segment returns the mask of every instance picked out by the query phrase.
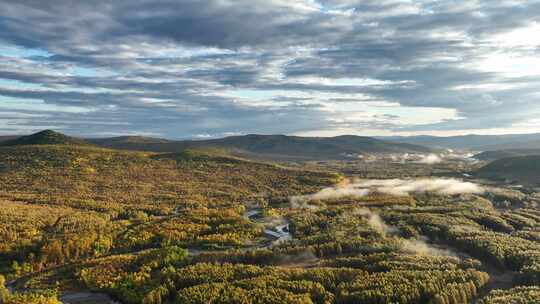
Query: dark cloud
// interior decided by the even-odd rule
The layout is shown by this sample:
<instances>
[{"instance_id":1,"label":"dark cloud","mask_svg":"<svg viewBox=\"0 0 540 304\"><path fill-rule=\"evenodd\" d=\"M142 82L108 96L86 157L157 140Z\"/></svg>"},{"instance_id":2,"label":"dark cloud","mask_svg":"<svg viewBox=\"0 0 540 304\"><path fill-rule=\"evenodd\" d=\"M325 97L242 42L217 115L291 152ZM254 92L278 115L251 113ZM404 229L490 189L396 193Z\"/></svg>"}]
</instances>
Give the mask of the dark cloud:
<instances>
[{"instance_id":1,"label":"dark cloud","mask_svg":"<svg viewBox=\"0 0 540 304\"><path fill-rule=\"evenodd\" d=\"M194 0L42 1L8 0L0 2L0 98L7 101L0 111L0 132L23 131L51 126L76 134L98 135L140 132L178 138L209 134L214 136L237 133L315 133L319 130L350 133L382 129L392 132L426 132L511 128L515 125L533 119L540 111L538 87L540 62L537 58L540 41L516 38L509 42L497 35L525 28L524 38L540 34L540 1L488 0L455 1L345 0L252 0L248 1Z\"/></svg>"}]
</instances>

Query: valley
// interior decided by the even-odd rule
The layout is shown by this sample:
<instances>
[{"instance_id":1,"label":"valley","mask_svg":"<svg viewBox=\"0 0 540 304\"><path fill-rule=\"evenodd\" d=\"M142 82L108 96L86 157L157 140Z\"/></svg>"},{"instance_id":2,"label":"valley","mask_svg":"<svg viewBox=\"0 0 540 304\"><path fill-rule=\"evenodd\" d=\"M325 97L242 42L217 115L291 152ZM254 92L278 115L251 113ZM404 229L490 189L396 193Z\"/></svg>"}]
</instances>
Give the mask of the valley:
<instances>
[{"instance_id":1,"label":"valley","mask_svg":"<svg viewBox=\"0 0 540 304\"><path fill-rule=\"evenodd\" d=\"M540 0L428 0L52 0L0 0L0 304L540 304Z\"/></svg>"},{"instance_id":2,"label":"valley","mask_svg":"<svg viewBox=\"0 0 540 304\"><path fill-rule=\"evenodd\" d=\"M225 148L200 147L174 152L117 150L48 132L20 142L11 142L0 148L0 287L3 303L78 304L118 303L126 304L205 303L414 303L439 304L477 303L536 303L540 300L540 191L532 184L516 185L478 175L488 163L471 159L468 153L445 156L440 153L438 162L421 162L418 157L396 158L396 152L376 153L370 158L267 162L242 158Z\"/></svg>"}]
</instances>

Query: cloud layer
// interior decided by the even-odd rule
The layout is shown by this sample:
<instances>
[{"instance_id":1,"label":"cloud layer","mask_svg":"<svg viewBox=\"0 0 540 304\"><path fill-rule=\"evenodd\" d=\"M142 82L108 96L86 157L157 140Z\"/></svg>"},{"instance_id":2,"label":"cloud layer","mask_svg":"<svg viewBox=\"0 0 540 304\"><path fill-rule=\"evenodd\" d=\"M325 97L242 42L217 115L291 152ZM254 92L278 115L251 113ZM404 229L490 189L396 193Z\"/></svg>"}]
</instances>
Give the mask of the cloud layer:
<instances>
[{"instance_id":1,"label":"cloud layer","mask_svg":"<svg viewBox=\"0 0 540 304\"><path fill-rule=\"evenodd\" d=\"M90 1L53 1L8 0L0 2L0 133L29 132L44 128L55 128L72 134L102 136L132 133L178 138L218 136L247 133L290 133L310 135L416 133L538 131L540 64L540 24L540 1L500 0L435 1L373 0L266 0L150 1L146 0Z\"/></svg>"},{"instance_id":2,"label":"cloud layer","mask_svg":"<svg viewBox=\"0 0 540 304\"><path fill-rule=\"evenodd\" d=\"M311 208L308 202L318 200L332 200L349 197L358 198L364 197L372 193L381 193L399 196L405 196L416 193L424 193L428 192L443 195L478 194L482 194L485 190L477 184L456 179L448 178L423 178L419 179L379 179L359 180L351 182L346 182L336 186L323 189L316 193L308 195L294 196L290 198L292 208Z\"/></svg>"}]
</instances>

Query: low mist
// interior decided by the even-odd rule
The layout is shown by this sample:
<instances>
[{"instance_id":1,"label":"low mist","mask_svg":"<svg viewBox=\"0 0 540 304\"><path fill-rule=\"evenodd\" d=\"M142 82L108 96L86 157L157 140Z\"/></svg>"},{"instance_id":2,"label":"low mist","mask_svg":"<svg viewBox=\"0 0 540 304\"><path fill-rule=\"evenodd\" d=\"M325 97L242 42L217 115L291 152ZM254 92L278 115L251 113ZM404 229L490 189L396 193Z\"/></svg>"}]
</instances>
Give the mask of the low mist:
<instances>
[{"instance_id":1,"label":"low mist","mask_svg":"<svg viewBox=\"0 0 540 304\"><path fill-rule=\"evenodd\" d=\"M430 155L423 156L420 160L416 161L416 163L425 164L437 164L442 162L443 160L441 157L435 154L428 154Z\"/></svg>"},{"instance_id":2,"label":"low mist","mask_svg":"<svg viewBox=\"0 0 540 304\"><path fill-rule=\"evenodd\" d=\"M400 247L403 251L415 254L422 255L448 256L452 256L457 257L455 254L448 250L441 249L435 248L431 246L427 243L427 238L421 238L419 239L410 240L408 239L402 239L400 243ZM386 237L396 232L398 230L393 227L386 224L379 214L370 210L365 208L355 210L354 214L366 217L368 225L374 230L381 234L382 236Z\"/></svg>"},{"instance_id":3,"label":"low mist","mask_svg":"<svg viewBox=\"0 0 540 304\"><path fill-rule=\"evenodd\" d=\"M374 230L381 234L381 235L386 236L389 234L396 232L396 229L387 225L378 214L366 208L362 208L360 209L356 209L354 213L356 215L362 216L367 218L367 222L370 227Z\"/></svg>"},{"instance_id":4,"label":"low mist","mask_svg":"<svg viewBox=\"0 0 540 304\"><path fill-rule=\"evenodd\" d=\"M428 192L446 195L469 194L479 194L484 192L483 188L476 184L456 179L436 178L427 178L423 179L412 179L404 180L400 179L380 180L367 180L359 181L353 185L357 187L367 188L377 192L400 196L404 196L413 193L423 193Z\"/></svg>"},{"instance_id":5,"label":"low mist","mask_svg":"<svg viewBox=\"0 0 540 304\"><path fill-rule=\"evenodd\" d=\"M429 192L444 195L473 194L479 194L484 192L483 188L476 184L456 179L438 178L426 178L422 179L396 179L378 180L374 179L370 180L359 180L352 182L348 181L337 186L326 188L314 194L309 195L295 196L290 198L292 208L316 208L306 203L316 200L333 200L348 197L357 198L364 197L372 193L382 193L399 196L406 196L413 193L424 193Z\"/></svg>"}]
</instances>

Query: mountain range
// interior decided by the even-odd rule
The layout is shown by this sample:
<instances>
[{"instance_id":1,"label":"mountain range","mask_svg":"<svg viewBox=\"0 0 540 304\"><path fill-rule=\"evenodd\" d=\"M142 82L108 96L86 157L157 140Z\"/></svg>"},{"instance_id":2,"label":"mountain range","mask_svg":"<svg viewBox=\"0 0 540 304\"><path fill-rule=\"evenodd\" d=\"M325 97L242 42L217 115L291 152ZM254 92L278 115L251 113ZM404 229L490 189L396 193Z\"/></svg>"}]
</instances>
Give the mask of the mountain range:
<instances>
[{"instance_id":1,"label":"mountain range","mask_svg":"<svg viewBox=\"0 0 540 304\"><path fill-rule=\"evenodd\" d=\"M83 139L69 136L50 130L46 130L26 136L8 136L0 137L0 147L51 145L100 147L105 148L153 152L163 152L165 156L172 155L185 157L193 148L204 153L217 153L224 156L237 156L257 160L279 160L283 161L322 160L336 160L350 158L360 154L373 153L417 153L421 154L436 153L438 150L410 143L392 142L369 137L355 136L320 137L305 137L278 135L255 135L235 136L218 139L204 140L187 140L179 141L148 137L130 136L103 138ZM514 149L510 150L489 151L478 154L475 158L491 162L476 172L478 176L494 179L502 179L515 181L525 185L531 185L540 184L540 150L531 149L527 150ZM424 138L423 143L434 143Z\"/></svg>"},{"instance_id":2,"label":"mountain range","mask_svg":"<svg viewBox=\"0 0 540 304\"><path fill-rule=\"evenodd\" d=\"M506 150L502 150L488 151L482 152L474 156L475 159L485 161L491 161L505 158L514 157L526 156L533 155L540 155L540 149L510 149Z\"/></svg>"},{"instance_id":3,"label":"mountain range","mask_svg":"<svg viewBox=\"0 0 540 304\"><path fill-rule=\"evenodd\" d=\"M8 139L0 143L1 146L51 144L62 144L85 145L89 144L107 148L156 152L180 152L192 148L215 148L227 150L229 154L257 159L282 160L306 160L345 159L359 154L370 153L428 153L433 151L429 148L413 144L389 142L369 137L355 136L320 137L304 137L280 135L256 135L232 136L219 139L201 140L187 140L179 141L147 137L129 136L106 138L83 139L67 136L51 130L46 130L31 135Z\"/></svg>"},{"instance_id":4,"label":"mountain range","mask_svg":"<svg viewBox=\"0 0 540 304\"><path fill-rule=\"evenodd\" d=\"M388 141L406 143L434 148L459 149L463 149L479 151L488 151L512 149L540 149L540 134L510 134L508 135L470 135L443 137L431 136L415 136L405 137L401 136L375 137L379 139Z\"/></svg>"}]
</instances>

